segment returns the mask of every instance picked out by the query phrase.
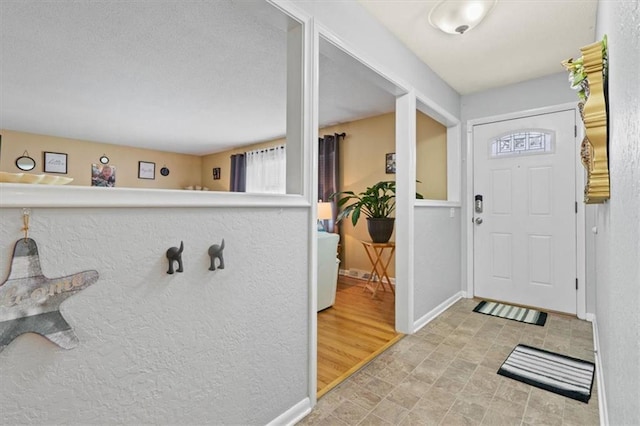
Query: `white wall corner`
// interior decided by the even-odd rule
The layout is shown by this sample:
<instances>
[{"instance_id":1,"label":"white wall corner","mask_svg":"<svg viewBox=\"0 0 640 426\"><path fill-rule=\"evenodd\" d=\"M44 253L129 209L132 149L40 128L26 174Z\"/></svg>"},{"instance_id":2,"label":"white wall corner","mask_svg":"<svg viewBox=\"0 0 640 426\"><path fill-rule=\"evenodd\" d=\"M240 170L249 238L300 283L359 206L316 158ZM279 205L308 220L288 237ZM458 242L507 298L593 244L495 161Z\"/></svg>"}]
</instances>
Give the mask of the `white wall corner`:
<instances>
[{"instance_id":1,"label":"white wall corner","mask_svg":"<svg viewBox=\"0 0 640 426\"><path fill-rule=\"evenodd\" d=\"M464 292L460 291L444 301L433 309L413 323L413 333L418 331L430 322L463 297Z\"/></svg>"},{"instance_id":2,"label":"white wall corner","mask_svg":"<svg viewBox=\"0 0 640 426\"><path fill-rule=\"evenodd\" d=\"M277 417L267 424L269 426L295 425L298 422L311 412L311 403L309 398L305 398Z\"/></svg>"},{"instance_id":3,"label":"white wall corner","mask_svg":"<svg viewBox=\"0 0 640 426\"><path fill-rule=\"evenodd\" d=\"M598 404L600 420L600 426L608 426L609 422L604 378L600 348L598 328L595 314L587 313L585 318L592 323L594 351L595 356L596 372L598 391Z\"/></svg>"},{"instance_id":4,"label":"white wall corner","mask_svg":"<svg viewBox=\"0 0 640 426\"><path fill-rule=\"evenodd\" d=\"M415 227L414 213L416 182L416 100L415 93L411 91L396 98L396 153L397 169L396 180L397 184L396 205L396 279L399 284L396 289L396 320L395 324L396 330L402 333L411 333L414 319L414 255Z\"/></svg>"}]
</instances>

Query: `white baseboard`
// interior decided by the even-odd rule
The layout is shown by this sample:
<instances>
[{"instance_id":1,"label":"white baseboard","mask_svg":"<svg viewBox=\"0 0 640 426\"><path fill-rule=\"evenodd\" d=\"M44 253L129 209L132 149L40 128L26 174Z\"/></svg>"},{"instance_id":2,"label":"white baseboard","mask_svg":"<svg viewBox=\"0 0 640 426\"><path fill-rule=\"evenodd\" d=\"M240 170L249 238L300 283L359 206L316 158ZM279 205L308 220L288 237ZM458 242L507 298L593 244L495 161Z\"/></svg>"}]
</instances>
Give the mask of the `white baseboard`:
<instances>
[{"instance_id":1,"label":"white baseboard","mask_svg":"<svg viewBox=\"0 0 640 426\"><path fill-rule=\"evenodd\" d=\"M592 323L595 358L596 369L596 373L598 388L598 404L600 420L600 426L609 426L607 403L601 357L599 339L598 328L595 314L587 313L586 316L586 320Z\"/></svg>"},{"instance_id":2,"label":"white baseboard","mask_svg":"<svg viewBox=\"0 0 640 426\"><path fill-rule=\"evenodd\" d=\"M370 275L370 271L361 270L357 269L350 269L348 270L342 269L339 270L339 275L353 278L363 280L368 280ZM390 277L391 284L395 286L395 277ZM375 275L373 281L378 281L377 275L376 277Z\"/></svg>"},{"instance_id":3,"label":"white baseboard","mask_svg":"<svg viewBox=\"0 0 640 426\"><path fill-rule=\"evenodd\" d=\"M345 276L360 279L368 279L370 273L371 272L362 270L356 269L352 269L344 270L346 269L341 269L340 271L339 269L339 274Z\"/></svg>"},{"instance_id":4,"label":"white baseboard","mask_svg":"<svg viewBox=\"0 0 640 426\"><path fill-rule=\"evenodd\" d=\"M299 421L311 412L311 403L309 398L305 398L285 412L280 415L267 424L267 426L295 425Z\"/></svg>"},{"instance_id":5,"label":"white baseboard","mask_svg":"<svg viewBox=\"0 0 640 426\"><path fill-rule=\"evenodd\" d=\"M452 305L459 300L464 297L464 292L460 291L449 298L436 307L413 323L413 333L418 331L434 319Z\"/></svg>"}]
</instances>

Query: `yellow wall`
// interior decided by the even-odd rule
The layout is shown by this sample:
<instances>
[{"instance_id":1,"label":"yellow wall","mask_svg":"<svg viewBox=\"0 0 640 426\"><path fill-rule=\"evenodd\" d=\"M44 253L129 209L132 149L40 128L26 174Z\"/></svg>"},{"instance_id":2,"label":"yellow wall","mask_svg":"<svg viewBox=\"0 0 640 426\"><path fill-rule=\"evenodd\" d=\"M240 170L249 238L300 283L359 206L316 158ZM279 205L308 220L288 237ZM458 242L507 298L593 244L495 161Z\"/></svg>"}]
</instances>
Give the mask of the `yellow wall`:
<instances>
[{"instance_id":1,"label":"yellow wall","mask_svg":"<svg viewBox=\"0 0 640 426\"><path fill-rule=\"evenodd\" d=\"M320 129L319 136L345 132L346 136L341 146L340 166L341 186L342 190L351 190L357 193L382 180L395 180L395 174L385 174L385 154L395 152L395 113L387 113L382 115ZM447 178L446 127L418 111L417 116L417 179L422 182L417 185L417 190L427 199L447 199ZM340 227L342 236L341 247L341 268L370 271L371 265L359 240L370 240L367 228L366 220L363 215L354 229L350 220L344 221ZM203 157L203 168L202 183L213 190L228 191L230 178L230 155L256 149L262 149L286 143L284 139L278 140L227 151ZM221 167L221 179L214 181L211 176L213 167ZM389 267L389 276L395 276L395 265L392 261ZM395 231L390 240L395 240Z\"/></svg>"},{"instance_id":2,"label":"yellow wall","mask_svg":"<svg viewBox=\"0 0 640 426\"><path fill-rule=\"evenodd\" d=\"M91 163L97 163L102 153L110 157L110 164L117 167L117 179L116 186L176 189L198 185L217 191L228 191L230 180L230 155L285 144L285 138L200 157L69 139L3 130L0 157L0 171L19 172L14 162L26 149L38 164L32 173L42 173L43 151L61 152L68 153L68 177L74 177L73 185L90 185ZM358 193L381 180L395 180L395 174L385 174L385 154L395 152L395 113L381 115L325 128L318 131L321 138L324 134L347 133L341 145L340 170L342 190L351 190ZM447 179L446 128L421 112L417 112L417 179L422 182L417 184L417 189L426 199L447 199ZM359 240L370 240L367 230L366 220L362 217L355 228L348 219L341 224L342 242L342 268L370 271L370 263ZM156 162L156 180L137 179L138 160ZM212 171L213 167L220 167L222 177L218 180L213 180ZM172 171L168 177L161 176L159 172L164 164ZM393 261L389 268L389 276L395 276L395 269ZM390 240L395 240L395 231Z\"/></svg>"},{"instance_id":3,"label":"yellow wall","mask_svg":"<svg viewBox=\"0 0 640 426\"><path fill-rule=\"evenodd\" d=\"M417 113L416 173L417 185L417 192L423 195L425 199L442 200L447 200L447 131L446 127L419 111Z\"/></svg>"},{"instance_id":4,"label":"yellow wall","mask_svg":"<svg viewBox=\"0 0 640 426\"><path fill-rule=\"evenodd\" d=\"M15 166L15 159L27 151L36 162L36 168L28 173L40 174L44 172L43 167L44 152L67 153L67 175L61 175L75 179L68 185L91 186L91 163L99 164L99 158L104 154L110 158L109 165L116 167L116 187L179 189L192 185L201 185L202 158L198 156L135 148L117 145L93 142L5 130L0 130L1 139L0 164L0 171L11 172L22 172ZM138 161L156 162L155 180L138 179ZM170 169L170 173L167 177L160 175L160 169L164 166Z\"/></svg>"},{"instance_id":5,"label":"yellow wall","mask_svg":"<svg viewBox=\"0 0 640 426\"><path fill-rule=\"evenodd\" d=\"M255 144L204 156L202 158L202 173L201 180L203 185L215 191L230 191L230 159L231 155L243 153L249 151L264 149L276 146L286 145L286 139L282 138L276 140ZM213 180L213 168L217 167L221 168L221 175L219 180Z\"/></svg>"},{"instance_id":6,"label":"yellow wall","mask_svg":"<svg viewBox=\"0 0 640 426\"><path fill-rule=\"evenodd\" d=\"M395 180L395 174L385 174L385 154L395 152L395 112L320 129L319 135L345 132L346 136L342 142L340 160L341 190L351 190L357 193L382 180ZM417 112L417 179L422 182L417 188L424 197L430 199L446 199L447 193L446 165L447 161L446 150L446 127L420 112ZM371 265L360 240L370 240L365 219L361 217L354 229L350 219L341 224L342 246L341 269L354 269L370 272ZM388 271L390 276L395 277L395 262L391 261ZM395 241L395 230L390 240Z\"/></svg>"},{"instance_id":7,"label":"yellow wall","mask_svg":"<svg viewBox=\"0 0 640 426\"><path fill-rule=\"evenodd\" d=\"M347 133L340 147L340 180L341 190L350 190L356 193L364 191L367 187L384 180L395 180L395 174L385 174L385 154L395 152L395 112L351 122L322 129L319 133L320 137L326 134ZM367 229L367 222L363 214L354 229L350 218L341 222L341 242L342 252L340 269L355 269L370 272L371 266L364 248L359 241L364 240L371 241ZM393 260L389 266L388 272L391 277L395 276L395 265ZM395 241L395 231L390 240Z\"/></svg>"},{"instance_id":8,"label":"yellow wall","mask_svg":"<svg viewBox=\"0 0 640 426\"><path fill-rule=\"evenodd\" d=\"M447 129L441 124L418 110L416 116L416 158L417 186L417 191L427 199L434 200L447 200ZM393 113L380 116L320 129L319 135L341 133L351 126L359 133L365 137L361 140L360 134L349 134L349 139L353 141L349 144L353 147L362 145L362 150L358 154L353 153L354 159L349 158L343 159L342 164L354 162L353 167L368 169L371 164L377 164L382 168L383 172L378 171L377 175L385 175L380 179L388 179L395 180L395 174L388 175L384 173L384 156L387 152L395 152L395 117ZM228 191L231 167L230 160L231 155L253 150L268 148L273 146L286 144L285 138L208 155L202 157L202 185L208 187L214 191ZM366 146L372 135L363 132L369 132L368 128L376 128L376 126L386 126L385 132L386 142L378 146L383 146L385 151L380 158L378 151ZM213 180L213 167L220 167L220 180ZM378 181L369 180L371 175L362 175L361 180L370 184ZM386 121L378 122L380 118L386 116ZM388 127L390 119L392 127ZM363 191L368 184L362 187ZM373 135L374 140L378 137Z\"/></svg>"}]
</instances>

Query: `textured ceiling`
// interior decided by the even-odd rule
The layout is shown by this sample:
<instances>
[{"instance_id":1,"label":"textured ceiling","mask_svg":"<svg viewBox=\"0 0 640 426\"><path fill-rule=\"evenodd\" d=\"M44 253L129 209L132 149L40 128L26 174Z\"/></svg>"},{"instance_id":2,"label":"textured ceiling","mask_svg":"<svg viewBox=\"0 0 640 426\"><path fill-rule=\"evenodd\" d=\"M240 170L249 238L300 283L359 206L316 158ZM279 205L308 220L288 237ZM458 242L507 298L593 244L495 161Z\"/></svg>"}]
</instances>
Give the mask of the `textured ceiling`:
<instances>
[{"instance_id":1,"label":"textured ceiling","mask_svg":"<svg viewBox=\"0 0 640 426\"><path fill-rule=\"evenodd\" d=\"M499 0L493 10L477 27L462 35L448 35L432 27L428 20L428 14L439 1L435 0L357 0L373 15L453 88L461 94L467 94L564 71L559 62L567 58L579 56L579 47L594 42L597 0Z\"/></svg>"},{"instance_id":2,"label":"textured ceiling","mask_svg":"<svg viewBox=\"0 0 640 426\"><path fill-rule=\"evenodd\" d=\"M205 153L240 144L282 136L285 126L286 68L286 24L278 24L277 20L258 19L241 5L229 2L190 2L188 8L179 2L68 2L2 1L1 126L11 129L178 152Z\"/></svg>"},{"instance_id":3,"label":"textured ceiling","mask_svg":"<svg viewBox=\"0 0 640 426\"><path fill-rule=\"evenodd\" d=\"M263 1L212 1L184 3L179 1L148 2L130 1L67 1L45 2L29 0L12 1L2 0L0 4L0 43L2 58L0 62L0 128L182 153L204 154L284 136L286 129L286 70L287 28L297 24ZM338 62L321 55L320 116L322 125L344 122L393 110L395 104L392 96L354 75L342 71Z\"/></svg>"},{"instance_id":4,"label":"textured ceiling","mask_svg":"<svg viewBox=\"0 0 640 426\"><path fill-rule=\"evenodd\" d=\"M384 88L386 81L380 76L325 40L321 38L319 45L320 50L319 73L319 121L322 127L395 111L395 95L389 92L389 88Z\"/></svg>"}]
</instances>

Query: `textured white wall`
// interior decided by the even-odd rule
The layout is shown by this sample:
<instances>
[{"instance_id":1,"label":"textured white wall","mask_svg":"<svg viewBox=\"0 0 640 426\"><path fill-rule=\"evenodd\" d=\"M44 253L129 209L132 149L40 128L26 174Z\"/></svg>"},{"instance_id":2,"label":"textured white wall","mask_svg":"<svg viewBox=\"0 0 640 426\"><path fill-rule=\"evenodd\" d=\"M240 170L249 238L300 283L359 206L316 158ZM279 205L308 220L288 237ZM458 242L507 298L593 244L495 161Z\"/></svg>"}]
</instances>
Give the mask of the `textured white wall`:
<instances>
[{"instance_id":1,"label":"textured white wall","mask_svg":"<svg viewBox=\"0 0 640 426\"><path fill-rule=\"evenodd\" d=\"M414 299L414 321L418 320L443 302L462 290L461 283L461 269L460 208L454 208L455 218L450 218L450 208L440 207L419 207L414 210L415 218L415 255L414 262L415 266Z\"/></svg>"},{"instance_id":2,"label":"textured white wall","mask_svg":"<svg viewBox=\"0 0 640 426\"><path fill-rule=\"evenodd\" d=\"M88 269L97 269L101 277L97 283L66 301L61 310L80 338L80 345L72 351L63 351L37 336L22 336L0 354L0 423L54 423L261 424L269 422L309 396L309 267L309 208L202 208L63 208L39 208L33 210L31 236L38 242L45 275L53 277ZM459 96L355 2L293 2L277 0L284 6L299 8L375 64L425 94L454 116L459 116ZM0 208L0 271L6 276L14 241L20 237L21 210ZM167 276L164 254L168 247L178 245L181 239L185 242L185 273ZM227 269L213 273L208 271L207 247L225 237ZM448 237L459 242L454 230ZM66 203L63 198L52 203Z\"/></svg>"},{"instance_id":3,"label":"textured white wall","mask_svg":"<svg viewBox=\"0 0 640 426\"><path fill-rule=\"evenodd\" d=\"M610 425L640 425L640 146L640 85L638 81L640 66L640 3L636 1L599 2L597 19L598 39L607 33L609 44L609 91L610 147L609 154L611 198L609 202L598 206L598 233L596 237L597 281L596 318L599 330L600 350L605 385Z\"/></svg>"},{"instance_id":4,"label":"textured white wall","mask_svg":"<svg viewBox=\"0 0 640 426\"><path fill-rule=\"evenodd\" d=\"M519 83L464 96L461 99L461 107L463 123L467 120L514 112L526 110L571 102L577 103L577 96L575 91L571 90L568 84L568 76L566 72L562 72L562 66L558 63L558 73L543 77Z\"/></svg>"},{"instance_id":5,"label":"textured white wall","mask_svg":"<svg viewBox=\"0 0 640 426\"><path fill-rule=\"evenodd\" d=\"M38 244L44 274L52 278L94 268L101 274L98 282L63 302L62 311L81 341L78 347L68 352L35 335L22 335L0 354L0 424L36 423L264 424L305 398L308 392L308 208L284 208L88 209L32 209L30 235ZM0 275L6 279L14 242L21 237L22 209L0 209ZM184 240L184 274L167 275L166 249L177 245ZM225 237L225 270L209 271L208 247Z\"/></svg>"}]
</instances>

